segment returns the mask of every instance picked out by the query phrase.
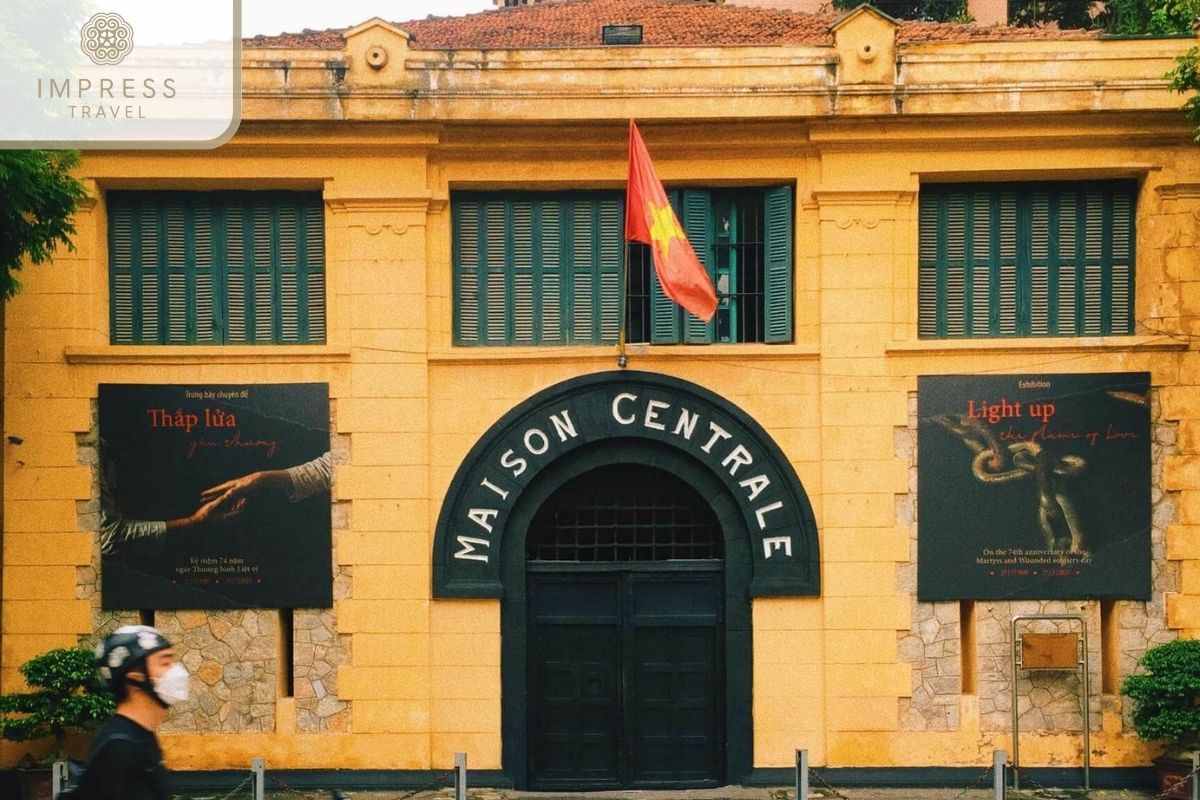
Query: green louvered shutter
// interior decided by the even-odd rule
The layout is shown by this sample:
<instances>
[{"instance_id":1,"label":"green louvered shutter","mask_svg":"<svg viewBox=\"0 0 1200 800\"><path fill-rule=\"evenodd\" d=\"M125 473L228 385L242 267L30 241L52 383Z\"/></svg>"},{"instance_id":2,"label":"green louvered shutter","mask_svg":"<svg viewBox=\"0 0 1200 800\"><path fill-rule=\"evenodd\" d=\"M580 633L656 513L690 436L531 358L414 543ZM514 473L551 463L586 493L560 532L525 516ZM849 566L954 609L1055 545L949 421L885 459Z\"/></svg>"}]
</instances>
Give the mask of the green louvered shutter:
<instances>
[{"instance_id":1,"label":"green louvered shutter","mask_svg":"<svg viewBox=\"0 0 1200 800\"><path fill-rule=\"evenodd\" d=\"M323 205L318 195L289 193L213 192L114 193L110 194L110 287L112 299L111 339L115 343L297 343L324 342L325 333Z\"/></svg>"},{"instance_id":2,"label":"green louvered shutter","mask_svg":"<svg viewBox=\"0 0 1200 800\"><path fill-rule=\"evenodd\" d=\"M707 190L685 189L682 193L682 208L681 223L700 262L708 272L709 278L714 284L715 253L714 249L715 239L711 192ZM712 343L714 336L716 315L706 323L688 312L683 311L684 329L684 341L689 344Z\"/></svg>"},{"instance_id":3,"label":"green louvered shutter","mask_svg":"<svg viewBox=\"0 0 1200 800\"><path fill-rule=\"evenodd\" d=\"M109 198L110 306L110 338L113 343L124 344L159 343L162 326L162 291L163 247L162 218L153 206L137 201L136 197L113 192Z\"/></svg>"},{"instance_id":4,"label":"green louvered shutter","mask_svg":"<svg viewBox=\"0 0 1200 800\"><path fill-rule=\"evenodd\" d=\"M513 203L507 198L479 196L471 199L457 200L454 205L455 243L455 342L461 344L509 344L514 334L512 322L516 298L511 294L512 271L510 264L513 254L510 250ZM531 211L525 207L526 221L520 226L525 237L532 237ZM531 239L525 238L520 246L527 251L532 247ZM525 271L525 277L531 278L531 268ZM523 300L527 304L531 298L527 293Z\"/></svg>"},{"instance_id":5,"label":"green louvered shutter","mask_svg":"<svg viewBox=\"0 0 1200 800\"><path fill-rule=\"evenodd\" d=\"M195 317L193 313L194 287L191 272L192 265L188 257L188 242L189 236L188 211L178 194L167 198L162 209L162 229L164 234L160 249L165 274L162 302L165 308L164 338L167 344L183 344L193 340L188 337L195 334Z\"/></svg>"},{"instance_id":6,"label":"green louvered shutter","mask_svg":"<svg viewBox=\"0 0 1200 800\"><path fill-rule=\"evenodd\" d=\"M248 210L245 203L239 200L234 200L223 207L224 224L222 229L225 242L228 332L227 341L233 344L254 343L253 318L253 303L254 267L250 258L253 248Z\"/></svg>"},{"instance_id":7,"label":"green louvered shutter","mask_svg":"<svg viewBox=\"0 0 1200 800\"><path fill-rule=\"evenodd\" d=\"M1111 302L1105 305L1111 313L1106 332L1116 334L1132 334L1134 330L1134 257L1135 247L1134 226L1135 202L1132 184L1114 187L1110 195L1111 211L1111 222L1110 245L1108 252Z\"/></svg>"},{"instance_id":8,"label":"green louvered shutter","mask_svg":"<svg viewBox=\"0 0 1200 800\"><path fill-rule=\"evenodd\" d=\"M619 327L621 278L623 269L622 200L616 192L596 193L540 194L457 193L452 200L453 233L454 342L463 345L521 345L616 342Z\"/></svg>"},{"instance_id":9,"label":"green louvered shutter","mask_svg":"<svg viewBox=\"0 0 1200 800\"><path fill-rule=\"evenodd\" d=\"M580 197L570 202L570 244L569 275L572 313L571 317L570 340L574 342L588 341L595 327L599 314L599 307L595 263L598 258L599 236L595 223L596 213L593 200Z\"/></svg>"},{"instance_id":10,"label":"green louvered shutter","mask_svg":"<svg viewBox=\"0 0 1200 800\"><path fill-rule=\"evenodd\" d=\"M512 298L509 288L509 259L508 246L510 234L508 230L510 203L500 200L490 200L484 204L481 261L481 297L482 301L481 318L485 343L501 344L511 342Z\"/></svg>"},{"instance_id":11,"label":"green louvered shutter","mask_svg":"<svg viewBox=\"0 0 1200 800\"><path fill-rule=\"evenodd\" d=\"M164 308L163 338L166 344L219 343L221 339L216 324L211 210L207 204L197 204L194 197L182 194L167 195L162 210L164 238L159 252L163 254L165 278L162 284L165 288L162 300Z\"/></svg>"},{"instance_id":12,"label":"green louvered shutter","mask_svg":"<svg viewBox=\"0 0 1200 800\"><path fill-rule=\"evenodd\" d=\"M572 313L571 340L576 343L616 342L620 321L620 288L623 259L622 219L623 207L619 196L607 194L603 196L590 195L577 197L571 204L571 283Z\"/></svg>"},{"instance_id":13,"label":"green louvered shutter","mask_svg":"<svg viewBox=\"0 0 1200 800\"><path fill-rule=\"evenodd\" d=\"M207 198L201 196L193 199L190 209L190 240L188 244L189 258L193 266L191 288L194 298L192 326L193 341L200 343L220 343L224 341L224 317L223 304L218 302L221 290L219 272L217 267L215 225L213 209Z\"/></svg>"},{"instance_id":14,"label":"green louvered shutter","mask_svg":"<svg viewBox=\"0 0 1200 800\"><path fill-rule=\"evenodd\" d=\"M1018 267L1017 258L1018 252L1024 252L1027 242L1019 240L1017 224L1017 194L1013 191L1000 191L999 196L999 240L1000 260L993 263L993 273L990 291L992 298L991 311L992 329L998 336L1012 336L1018 333L1017 305L1018 293Z\"/></svg>"},{"instance_id":15,"label":"green louvered shutter","mask_svg":"<svg viewBox=\"0 0 1200 800\"><path fill-rule=\"evenodd\" d=\"M993 195L985 191L968 192L963 196L964 254L967 260L962 273L962 300L955 300L959 292L957 281L948 295L946 306L947 329L954 335L987 336L991 329L990 287L992 278L991 264L999 257L999 238L1001 234L998 221L993 227Z\"/></svg>"},{"instance_id":16,"label":"green louvered shutter","mask_svg":"<svg viewBox=\"0 0 1200 800\"><path fill-rule=\"evenodd\" d=\"M270 342L277 329L274 310L279 297L277 268L279 261L278 238L275 230L273 209L266 201L258 200L252 203L251 228L253 279L251 288L253 312L251 316L255 342Z\"/></svg>"},{"instance_id":17,"label":"green louvered shutter","mask_svg":"<svg viewBox=\"0 0 1200 800\"><path fill-rule=\"evenodd\" d=\"M621 316L624 306L621 295L625 254L624 229L624 201L618 195L603 198L599 203L597 276L599 291L599 324L589 341L598 344L612 344L617 342L621 324Z\"/></svg>"},{"instance_id":18,"label":"green louvered shutter","mask_svg":"<svg viewBox=\"0 0 1200 800\"><path fill-rule=\"evenodd\" d=\"M534 229L535 223L534 202L530 199L522 199L511 204L510 224L511 228L512 275L511 290L513 305L513 331L511 343L519 345L531 345L536 342L537 321L540 311L535 300L535 258Z\"/></svg>"},{"instance_id":19,"label":"green louvered shutter","mask_svg":"<svg viewBox=\"0 0 1200 800\"><path fill-rule=\"evenodd\" d=\"M574 258L578 249L585 261L599 256L600 248L595 244L596 216L592 200L580 199L569 204L560 198L521 195L501 200L505 209L504 223L494 213L484 219L488 229L485 238L489 253L499 252L501 247L506 254L506 295L503 301L494 290L488 292L489 318L494 320L498 309L504 308L511 334L501 339L495 337L498 326L490 328L486 343L525 345L565 343L573 337L586 336L582 341L591 341L588 326L600 316L594 306L599 299L593 290L601 284L594 279L594 264L581 262ZM581 294L585 307L586 322L571 319L565 311L568 307L568 288ZM564 243L564 219L571 220L570 239ZM564 265L570 261L572 281L564 281ZM496 234L496 227L503 224L506 231L503 242ZM499 284L491 277L492 289Z\"/></svg>"},{"instance_id":20,"label":"green louvered shutter","mask_svg":"<svg viewBox=\"0 0 1200 800\"><path fill-rule=\"evenodd\" d=\"M140 281L140 252L135 247L136 238L135 229L138 225L135 209L127 202L118 201L115 195L110 195L108 214L109 226L110 324L110 338L113 343L128 344L140 342L140 311L138 300Z\"/></svg>"},{"instance_id":21,"label":"green louvered shutter","mask_svg":"<svg viewBox=\"0 0 1200 800\"><path fill-rule=\"evenodd\" d=\"M924 337L1106 335L1132 333L1134 271L1133 184L1129 182L923 187L919 207L919 334Z\"/></svg>"},{"instance_id":22,"label":"green louvered shutter","mask_svg":"<svg viewBox=\"0 0 1200 800\"><path fill-rule=\"evenodd\" d=\"M138 341L148 343L159 343L162 329L162 303L163 239L161 215L153 207L145 206L138 210L140 224L137 232L141 241L135 239L135 246L140 252L140 300L140 334Z\"/></svg>"},{"instance_id":23,"label":"green louvered shutter","mask_svg":"<svg viewBox=\"0 0 1200 800\"><path fill-rule=\"evenodd\" d=\"M307 195L302 204L302 225L300 242L304 246L300 259L303 283L306 290L303 299L303 307L306 311L302 328L302 340L311 343L326 343L326 289L324 203L318 195Z\"/></svg>"},{"instance_id":24,"label":"green louvered shutter","mask_svg":"<svg viewBox=\"0 0 1200 800\"><path fill-rule=\"evenodd\" d=\"M784 186L766 190L764 201L764 271L765 285L764 289L765 341L769 343L786 343L793 341L793 282L794 264L793 253L794 231L794 214L791 186Z\"/></svg>"},{"instance_id":25,"label":"green louvered shutter","mask_svg":"<svg viewBox=\"0 0 1200 800\"><path fill-rule=\"evenodd\" d=\"M273 268L274 286L276 301L271 305L277 317L273 322L273 340L286 343L295 343L301 340L301 323L303 316L303 297L307 288L301 279L301 246L300 239L301 217L300 210L296 205L288 203L277 206L274 210L274 222L276 237Z\"/></svg>"},{"instance_id":26,"label":"green louvered shutter","mask_svg":"<svg viewBox=\"0 0 1200 800\"><path fill-rule=\"evenodd\" d=\"M664 293L653 262L652 245L647 245L652 248L649 256L651 263L650 273L651 319L651 342L655 344L678 344L681 340L682 318L682 309ZM671 190L668 194L669 200L677 215L682 219L682 193L678 190Z\"/></svg>"},{"instance_id":27,"label":"green louvered shutter","mask_svg":"<svg viewBox=\"0 0 1200 800\"><path fill-rule=\"evenodd\" d=\"M540 210L535 240L541 245L535 253L538 264L536 289L538 301L535 305L539 313L540 342L544 344L563 344L566 340L566 329L568 298L563 278L566 250L563 203L556 199L541 199L535 206Z\"/></svg>"},{"instance_id":28,"label":"green louvered shutter","mask_svg":"<svg viewBox=\"0 0 1200 800\"><path fill-rule=\"evenodd\" d=\"M922 337L944 336L941 279L944 260L944 241L941 236L944 227L940 220L942 209L941 196L923 188L919 196L918 221L919 234L918 243L918 334Z\"/></svg>"},{"instance_id":29,"label":"green louvered shutter","mask_svg":"<svg viewBox=\"0 0 1200 800\"><path fill-rule=\"evenodd\" d=\"M454 338L455 344L470 345L483 343L481 319L481 300L479 290L482 241L482 202L471 199L456 200L452 210L454 234L453 269L454 278L453 295Z\"/></svg>"}]
</instances>

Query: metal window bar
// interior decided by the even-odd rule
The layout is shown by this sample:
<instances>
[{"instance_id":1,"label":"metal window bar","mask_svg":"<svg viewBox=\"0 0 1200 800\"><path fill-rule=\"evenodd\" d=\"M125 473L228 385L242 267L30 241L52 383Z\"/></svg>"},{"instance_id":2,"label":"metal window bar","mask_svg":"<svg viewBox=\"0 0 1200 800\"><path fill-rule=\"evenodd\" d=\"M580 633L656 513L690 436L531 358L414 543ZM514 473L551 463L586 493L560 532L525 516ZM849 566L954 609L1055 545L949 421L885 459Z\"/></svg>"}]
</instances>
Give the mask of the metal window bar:
<instances>
[{"instance_id":1,"label":"metal window bar","mask_svg":"<svg viewBox=\"0 0 1200 800\"><path fill-rule=\"evenodd\" d=\"M731 275L730 282L736 281L737 289L733 291L718 292L718 306L716 340L722 342L765 342L765 243L761 241L742 241L716 245L717 250L725 249L729 251L724 260L728 263L736 264L735 275ZM761 238L761 223L755 236ZM725 282L718 276L718 284ZM722 261L719 255L718 264Z\"/></svg>"},{"instance_id":2,"label":"metal window bar","mask_svg":"<svg viewBox=\"0 0 1200 800\"><path fill-rule=\"evenodd\" d=\"M734 343L764 342L766 328L765 315L764 244L760 242L719 244L714 247L736 253L742 267L738 270L737 279L741 284L741 291L722 291L718 284L718 300L716 341ZM649 343L651 339L652 308L651 289L653 266L649 246L634 243L629 249L629 260L626 314L627 341L631 343Z\"/></svg>"},{"instance_id":3,"label":"metal window bar","mask_svg":"<svg viewBox=\"0 0 1200 800\"><path fill-rule=\"evenodd\" d=\"M617 465L592 471L566 484L534 517L527 540L527 559L538 562L617 562L714 559L723 558L722 530L710 508L689 486L661 470L633 465Z\"/></svg>"}]
</instances>

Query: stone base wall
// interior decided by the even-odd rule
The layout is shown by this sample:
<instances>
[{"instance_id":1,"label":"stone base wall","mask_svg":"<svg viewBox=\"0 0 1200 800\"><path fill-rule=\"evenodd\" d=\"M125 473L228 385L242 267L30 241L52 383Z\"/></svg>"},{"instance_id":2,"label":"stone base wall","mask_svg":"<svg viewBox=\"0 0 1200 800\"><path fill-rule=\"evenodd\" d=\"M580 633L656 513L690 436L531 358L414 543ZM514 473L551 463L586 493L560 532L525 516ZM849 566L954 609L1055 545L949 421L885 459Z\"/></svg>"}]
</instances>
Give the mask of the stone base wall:
<instances>
[{"instance_id":1,"label":"stone base wall","mask_svg":"<svg viewBox=\"0 0 1200 800\"><path fill-rule=\"evenodd\" d=\"M292 693L295 699L297 732L350 732L350 703L338 698L337 667L349 662L349 636L338 633L334 609L297 609L292 611L292 687L285 687L280 655L283 651L281 612L274 609L154 611L152 623L166 635L191 677L191 698L173 712L161 728L165 732L235 733L277 731L277 699ZM101 608L100 582L101 558L97 537L94 543L90 565L76 571L76 598L91 600L93 635L82 642L90 646L123 625L140 624L143 620L139 610L107 611ZM76 512L79 528L99 535L99 482L98 423L94 402L92 431L78 437L78 460L93 469L92 499L77 502ZM332 564L334 600L350 598L352 571ZM332 516L333 553L339 532L349 529L350 502L333 503ZM349 436L334 436L331 451L336 469L349 461Z\"/></svg>"}]
</instances>

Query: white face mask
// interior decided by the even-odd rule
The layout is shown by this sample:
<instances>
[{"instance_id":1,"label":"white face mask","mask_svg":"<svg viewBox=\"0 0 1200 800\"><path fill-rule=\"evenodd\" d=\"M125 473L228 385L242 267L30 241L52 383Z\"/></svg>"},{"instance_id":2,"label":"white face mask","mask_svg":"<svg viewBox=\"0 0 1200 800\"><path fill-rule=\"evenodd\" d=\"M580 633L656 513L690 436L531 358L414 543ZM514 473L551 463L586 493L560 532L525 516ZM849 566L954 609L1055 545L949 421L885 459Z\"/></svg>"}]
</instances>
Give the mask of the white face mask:
<instances>
[{"instance_id":1,"label":"white face mask","mask_svg":"<svg viewBox=\"0 0 1200 800\"><path fill-rule=\"evenodd\" d=\"M153 684L155 694L165 703L169 706L186 701L189 696L189 676L187 670L182 664L176 663L169 668L166 672L154 679Z\"/></svg>"}]
</instances>

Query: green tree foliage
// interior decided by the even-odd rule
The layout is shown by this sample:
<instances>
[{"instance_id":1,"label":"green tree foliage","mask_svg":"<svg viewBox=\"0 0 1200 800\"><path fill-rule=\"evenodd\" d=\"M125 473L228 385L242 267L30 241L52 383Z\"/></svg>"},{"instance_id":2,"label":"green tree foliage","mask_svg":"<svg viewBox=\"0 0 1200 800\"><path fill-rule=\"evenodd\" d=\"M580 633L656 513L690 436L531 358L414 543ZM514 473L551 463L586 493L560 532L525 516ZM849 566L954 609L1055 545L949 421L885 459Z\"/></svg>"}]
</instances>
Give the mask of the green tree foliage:
<instances>
[{"instance_id":1,"label":"green tree foliage","mask_svg":"<svg viewBox=\"0 0 1200 800\"><path fill-rule=\"evenodd\" d=\"M1009 24L1018 27L1029 27L1054 23L1061 29L1087 29L1093 27L1096 21L1091 14L1092 3L1088 0L1009 0Z\"/></svg>"},{"instance_id":2,"label":"green tree foliage","mask_svg":"<svg viewBox=\"0 0 1200 800\"><path fill-rule=\"evenodd\" d=\"M1200 143L1200 47L1193 46L1183 55L1176 58L1177 66L1166 75L1171 81L1171 89L1181 93L1191 93L1190 97L1184 102L1183 109L1185 114L1194 126L1194 139Z\"/></svg>"},{"instance_id":3,"label":"green tree foliage","mask_svg":"<svg viewBox=\"0 0 1200 800\"><path fill-rule=\"evenodd\" d=\"M873 0L872 6L895 19L908 20L924 20L950 22L966 20L966 0ZM850 10L863 4L864 0L832 0L833 8L841 10Z\"/></svg>"},{"instance_id":4,"label":"green tree foliage","mask_svg":"<svg viewBox=\"0 0 1200 800\"><path fill-rule=\"evenodd\" d=\"M1107 33L1127 35L1166 35L1191 33L1194 22L1200 18L1200 0L1055 0L1009 0L1009 24L1020 27L1054 24L1063 29L1100 29ZM872 6L897 19L949 22L965 21L967 17L966 0L874 0ZM864 0L831 0L835 9L851 9L861 5Z\"/></svg>"},{"instance_id":5,"label":"green tree foliage","mask_svg":"<svg viewBox=\"0 0 1200 800\"><path fill-rule=\"evenodd\" d=\"M76 151L60 151L0 150L0 297L6 300L14 295L20 286L14 274L26 260L36 265L51 260L55 246L62 245L73 251L71 236L75 233L72 216L79 202L86 197L85 186L69 173L80 157Z\"/></svg>"},{"instance_id":6,"label":"green tree foliage","mask_svg":"<svg viewBox=\"0 0 1200 800\"><path fill-rule=\"evenodd\" d=\"M1176 749L1194 749L1200 742L1200 676L1200 640L1178 640L1148 649L1139 661L1142 672L1126 677L1120 690L1133 701L1132 718L1136 733L1142 740L1169 740Z\"/></svg>"},{"instance_id":7,"label":"green tree foliage","mask_svg":"<svg viewBox=\"0 0 1200 800\"><path fill-rule=\"evenodd\" d=\"M1107 0L1104 11L1099 18L1100 24L1107 33L1126 35L1158 35L1191 34L1194 25L1200 18L1200 0Z\"/></svg>"},{"instance_id":8,"label":"green tree foliage","mask_svg":"<svg viewBox=\"0 0 1200 800\"><path fill-rule=\"evenodd\" d=\"M100 682L93 653L85 648L61 648L48 651L29 660L19 668L32 692L0 695L0 737L17 742L53 737L55 742L54 760L63 757L68 729L91 730L114 712L115 704L112 696Z\"/></svg>"}]
</instances>

